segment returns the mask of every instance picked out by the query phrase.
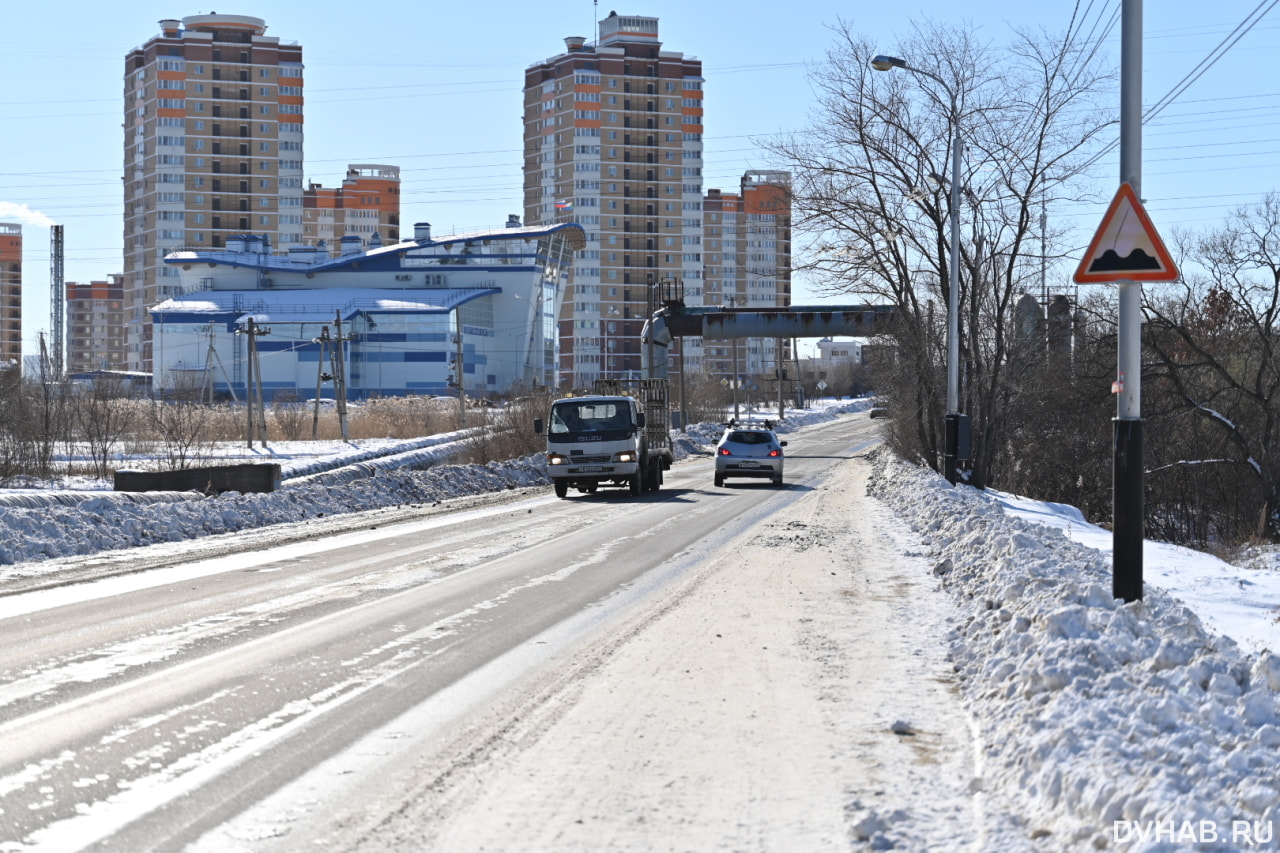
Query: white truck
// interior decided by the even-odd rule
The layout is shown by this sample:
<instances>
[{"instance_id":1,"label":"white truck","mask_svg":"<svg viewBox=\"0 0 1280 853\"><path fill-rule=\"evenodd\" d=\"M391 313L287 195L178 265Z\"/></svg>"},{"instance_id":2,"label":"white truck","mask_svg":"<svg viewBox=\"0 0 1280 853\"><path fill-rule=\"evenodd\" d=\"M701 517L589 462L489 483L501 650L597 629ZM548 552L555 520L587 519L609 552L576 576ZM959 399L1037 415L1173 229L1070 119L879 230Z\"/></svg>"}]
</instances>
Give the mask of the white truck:
<instances>
[{"instance_id":1,"label":"white truck","mask_svg":"<svg viewBox=\"0 0 1280 853\"><path fill-rule=\"evenodd\" d=\"M670 436L668 382L664 378L637 381L631 388L624 390L623 383L615 380L600 380L595 383L592 394L555 400L552 404L546 429L548 471L558 497L565 498L571 486L584 493L593 493L600 487L624 487L633 495L661 489L664 471L670 468L674 458ZM539 418L534 425L536 433L543 434L543 422Z\"/></svg>"}]
</instances>

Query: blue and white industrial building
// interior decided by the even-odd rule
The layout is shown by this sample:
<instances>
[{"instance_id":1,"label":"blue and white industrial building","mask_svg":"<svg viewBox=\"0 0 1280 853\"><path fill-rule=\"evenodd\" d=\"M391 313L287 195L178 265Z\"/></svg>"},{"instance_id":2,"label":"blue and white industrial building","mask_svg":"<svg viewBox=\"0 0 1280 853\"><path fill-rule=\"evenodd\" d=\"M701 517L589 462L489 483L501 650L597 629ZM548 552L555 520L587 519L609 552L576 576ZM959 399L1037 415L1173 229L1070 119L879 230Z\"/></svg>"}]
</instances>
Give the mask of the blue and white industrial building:
<instances>
[{"instance_id":1,"label":"blue and white industrial building","mask_svg":"<svg viewBox=\"0 0 1280 853\"><path fill-rule=\"evenodd\" d=\"M525 227L513 216L504 228L432 239L428 224L416 224L414 239L387 246L361 246L358 238L343 238L342 253L332 257L324 248L292 248L285 254L272 254L262 237L231 238L224 249L172 252L164 261L180 270L182 293L153 306L155 390L162 394L209 388L216 396L246 399L249 375L247 329L250 319L261 333L255 336L264 399L315 397L318 378L331 373L329 362L336 347L318 342L324 337L336 339L340 319L347 399L416 394L453 394L459 355L463 390L470 396L501 394L518 387L554 386L557 379L557 321L574 252L585 247L584 230L572 222ZM334 383L323 381L320 396L334 397Z\"/></svg>"}]
</instances>

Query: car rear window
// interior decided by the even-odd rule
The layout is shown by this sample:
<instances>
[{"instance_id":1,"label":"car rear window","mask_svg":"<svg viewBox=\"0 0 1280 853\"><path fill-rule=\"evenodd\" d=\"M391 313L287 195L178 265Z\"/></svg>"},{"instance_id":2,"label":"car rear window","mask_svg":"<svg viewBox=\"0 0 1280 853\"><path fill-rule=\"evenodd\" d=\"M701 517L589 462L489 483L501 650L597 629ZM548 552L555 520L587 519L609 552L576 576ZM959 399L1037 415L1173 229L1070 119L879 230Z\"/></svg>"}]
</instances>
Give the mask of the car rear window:
<instances>
[{"instance_id":1,"label":"car rear window","mask_svg":"<svg viewBox=\"0 0 1280 853\"><path fill-rule=\"evenodd\" d=\"M760 432L737 431L730 434L729 441L742 444L766 444L772 442L772 437L770 433Z\"/></svg>"}]
</instances>

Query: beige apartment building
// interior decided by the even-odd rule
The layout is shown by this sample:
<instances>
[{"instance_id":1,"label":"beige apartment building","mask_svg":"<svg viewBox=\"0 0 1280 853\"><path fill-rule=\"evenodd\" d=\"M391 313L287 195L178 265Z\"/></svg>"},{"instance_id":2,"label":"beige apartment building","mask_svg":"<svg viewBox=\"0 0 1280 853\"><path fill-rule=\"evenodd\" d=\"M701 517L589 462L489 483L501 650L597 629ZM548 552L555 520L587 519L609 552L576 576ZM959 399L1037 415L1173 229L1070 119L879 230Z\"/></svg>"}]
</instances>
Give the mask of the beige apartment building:
<instances>
[{"instance_id":1,"label":"beige apartment building","mask_svg":"<svg viewBox=\"0 0 1280 853\"><path fill-rule=\"evenodd\" d=\"M72 374L103 370L122 371L127 369L123 274L112 274L109 280L84 283L67 282L65 286L65 296L67 323L67 371Z\"/></svg>"},{"instance_id":2,"label":"beige apartment building","mask_svg":"<svg viewBox=\"0 0 1280 853\"><path fill-rule=\"evenodd\" d=\"M598 377L623 378L641 370L640 334L656 283L682 281L687 303L701 305L703 161L702 63L696 58L662 48L657 17L612 14L599 22L597 38L566 37L564 52L527 67L524 86L524 208L526 224L575 221L587 231L587 248L576 254L572 279L559 320L560 384L582 388ZM688 358L698 360L701 342L690 341Z\"/></svg>"},{"instance_id":3,"label":"beige apartment building","mask_svg":"<svg viewBox=\"0 0 1280 853\"><path fill-rule=\"evenodd\" d=\"M709 188L704 199L704 303L709 306L758 310L791 306L791 197L790 172L754 169L743 174L736 194ZM775 376L781 362L790 361L791 345L787 339L752 338L748 339L707 341L702 350L702 368L714 375L757 379Z\"/></svg>"},{"instance_id":4,"label":"beige apartment building","mask_svg":"<svg viewBox=\"0 0 1280 853\"><path fill-rule=\"evenodd\" d=\"M400 241L400 174L397 166L373 164L350 164L341 185L329 189L312 181L303 193L304 243L310 246L323 245L331 255L340 254L344 239L362 249L379 245L390 245Z\"/></svg>"},{"instance_id":5,"label":"beige apartment building","mask_svg":"<svg viewBox=\"0 0 1280 853\"><path fill-rule=\"evenodd\" d=\"M165 255L180 248L217 249L235 234L263 235L273 251L303 245L303 70L301 46L266 35L266 21L256 17L213 13L160 21L160 33L126 55L123 81L124 297L127 359L130 369L152 371L152 328L147 308L179 292L177 270L161 263Z\"/></svg>"}]
</instances>

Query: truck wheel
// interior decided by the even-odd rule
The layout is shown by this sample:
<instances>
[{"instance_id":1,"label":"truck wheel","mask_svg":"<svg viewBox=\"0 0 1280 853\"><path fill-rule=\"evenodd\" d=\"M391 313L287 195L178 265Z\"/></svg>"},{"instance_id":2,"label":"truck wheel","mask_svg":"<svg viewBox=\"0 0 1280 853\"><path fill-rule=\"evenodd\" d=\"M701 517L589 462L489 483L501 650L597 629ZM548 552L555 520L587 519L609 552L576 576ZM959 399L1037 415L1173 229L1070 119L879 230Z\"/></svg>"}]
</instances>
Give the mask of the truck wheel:
<instances>
[{"instance_id":1,"label":"truck wheel","mask_svg":"<svg viewBox=\"0 0 1280 853\"><path fill-rule=\"evenodd\" d=\"M646 469L646 482L645 486L647 490L655 492L659 491L661 483L661 466L659 462L653 460Z\"/></svg>"},{"instance_id":2,"label":"truck wheel","mask_svg":"<svg viewBox=\"0 0 1280 853\"><path fill-rule=\"evenodd\" d=\"M639 496L642 492L643 486L641 473L638 469L634 474L631 475L629 482L629 491L632 496Z\"/></svg>"},{"instance_id":3,"label":"truck wheel","mask_svg":"<svg viewBox=\"0 0 1280 853\"><path fill-rule=\"evenodd\" d=\"M553 480L555 493L558 498L566 498L568 490L568 485L567 481L560 479Z\"/></svg>"}]
</instances>

